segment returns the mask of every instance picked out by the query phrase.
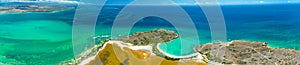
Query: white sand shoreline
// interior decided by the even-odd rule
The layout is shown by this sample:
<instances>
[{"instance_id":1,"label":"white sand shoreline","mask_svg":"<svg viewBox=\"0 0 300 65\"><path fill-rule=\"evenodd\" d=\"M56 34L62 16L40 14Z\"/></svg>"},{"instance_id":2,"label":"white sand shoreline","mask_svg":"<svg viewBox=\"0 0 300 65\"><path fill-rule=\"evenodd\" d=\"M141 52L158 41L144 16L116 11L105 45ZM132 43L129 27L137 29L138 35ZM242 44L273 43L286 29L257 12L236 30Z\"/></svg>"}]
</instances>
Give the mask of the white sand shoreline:
<instances>
[{"instance_id":1,"label":"white sand shoreline","mask_svg":"<svg viewBox=\"0 0 300 65\"><path fill-rule=\"evenodd\" d=\"M98 52L103 50L104 48L104 46L105 48L107 44L105 42L103 45L97 52L94 56L90 57L89 57L86 59L82 60L79 64L80 65L84 65L93 60L94 60L94 59L98 54Z\"/></svg>"},{"instance_id":2,"label":"white sand shoreline","mask_svg":"<svg viewBox=\"0 0 300 65\"><path fill-rule=\"evenodd\" d=\"M189 55L181 56L177 56L169 54L160 49L159 45L160 45L160 42L159 44L158 43L156 47L159 51L160 52L169 57L174 58L188 58L197 57L199 59L197 60L202 60L203 59L201 54L199 53L194 53ZM199 56L201 57L198 57Z\"/></svg>"},{"instance_id":3,"label":"white sand shoreline","mask_svg":"<svg viewBox=\"0 0 300 65\"><path fill-rule=\"evenodd\" d=\"M84 60L80 63L78 64L80 65L84 65L88 63L93 60L96 56L97 55L90 57Z\"/></svg>"}]
</instances>

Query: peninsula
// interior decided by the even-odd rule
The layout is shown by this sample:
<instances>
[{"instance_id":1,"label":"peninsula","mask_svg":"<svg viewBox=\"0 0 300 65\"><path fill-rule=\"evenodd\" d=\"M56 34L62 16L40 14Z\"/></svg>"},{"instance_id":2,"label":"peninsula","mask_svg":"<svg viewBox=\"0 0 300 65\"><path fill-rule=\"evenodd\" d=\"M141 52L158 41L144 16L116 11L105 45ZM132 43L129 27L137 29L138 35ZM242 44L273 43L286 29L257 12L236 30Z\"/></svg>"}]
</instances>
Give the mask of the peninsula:
<instances>
[{"instance_id":1,"label":"peninsula","mask_svg":"<svg viewBox=\"0 0 300 65\"><path fill-rule=\"evenodd\" d=\"M174 56L166 53L159 49L158 45L161 44L172 41L180 36L173 31L162 29L157 30L153 30L148 32L138 32L133 35L119 38L115 39L110 39L103 41L104 45L102 46L97 45L89 50L90 53L85 55L80 56L75 59L75 62L68 62L63 64L74 65L101 65L99 64L108 65L165 65L175 65L179 64L188 65L192 65L223 64L244 64L251 65L256 64L263 65L267 64L276 65L300 65L300 52L296 50L274 48L270 48L267 43L261 42L253 42L241 41L237 40L230 42L221 42L209 43L201 45L195 46L194 49L196 53L186 56Z\"/></svg>"},{"instance_id":2,"label":"peninsula","mask_svg":"<svg viewBox=\"0 0 300 65\"><path fill-rule=\"evenodd\" d=\"M73 65L97 65L101 64L108 65L141 65L145 64L154 65L167 65L184 64L188 65L192 64L201 65L206 65L206 60L201 58L203 58L201 54L197 53L196 52L193 56L181 57L177 57L165 55L167 53L165 53L157 48L158 46L157 47L158 44L168 42L179 37L176 33L176 32L168 30L162 29L157 29L159 30L154 30L147 32L140 32L136 33L133 35L115 39L110 39L103 42L105 44L101 47L97 45L88 51L93 51L88 54L82 55L76 58L75 62L71 62L71 61L64 64ZM97 52L96 54L93 52ZM100 50L95 50L98 49Z\"/></svg>"}]
</instances>

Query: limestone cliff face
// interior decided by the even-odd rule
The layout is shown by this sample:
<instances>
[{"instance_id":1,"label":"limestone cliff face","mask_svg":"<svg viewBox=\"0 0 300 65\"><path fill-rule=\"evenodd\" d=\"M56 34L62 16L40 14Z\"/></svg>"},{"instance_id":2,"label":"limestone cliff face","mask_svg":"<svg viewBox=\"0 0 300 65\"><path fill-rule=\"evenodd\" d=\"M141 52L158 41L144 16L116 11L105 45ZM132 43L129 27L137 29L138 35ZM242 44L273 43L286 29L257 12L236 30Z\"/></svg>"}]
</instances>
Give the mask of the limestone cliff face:
<instances>
[{"instance_id":1,"label":"limestone cliff face","mask_svg":"<svg viewBox=\"0 0 300 65\"><path fill-rule=\"evenodd\" d=\"M238 41L235 41L227 43L218 42L220 43L207 44L196 46L195 49L196 51L201 53L207 56L207 57L210 61L210 63L231 64L238 64L257 65L299 65L300 63L300 54L298 51L294 50L283 49L271 48L268 47L267 43L259 42L254 42ZM227 46L222 46L225 44Z\"/></svg>"}]
</instances>

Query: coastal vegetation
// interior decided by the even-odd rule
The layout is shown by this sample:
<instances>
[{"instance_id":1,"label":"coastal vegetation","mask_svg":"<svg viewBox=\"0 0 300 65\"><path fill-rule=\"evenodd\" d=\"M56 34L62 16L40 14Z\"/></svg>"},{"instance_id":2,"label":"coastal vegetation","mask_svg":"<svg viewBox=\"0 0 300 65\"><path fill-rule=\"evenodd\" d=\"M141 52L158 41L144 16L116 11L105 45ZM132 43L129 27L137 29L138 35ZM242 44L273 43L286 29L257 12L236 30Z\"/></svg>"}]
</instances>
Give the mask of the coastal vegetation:
<instances>
[{"instance_id":1,"label":"coastal vegetation","mask_svg":"<svg viewBox=\"0 0 300 65\"><path fill-rule=\"evenodd\" d=\"M159 30L154 30L147 32L138 32L131 36L121 37L123 38L114 39L112 40L117 40L122 41L128 43L132 43L134 45L155 45L159 43L163 43L168 42L176 38L178 38L178 33L177 35L174 31L170 31L163 29L157 29Z\"/></svg>"},{"instance_id":2,"label":"coastal vegetation","mask_svg":"<svg viewBox=\"0 0 300 65\"><path fill-rule=\"evenodd\" d=\"M270 48L267 43L263 42L257 42L237 41L233 41L231 42L219 42L211 44L207 44L196 46L195 49L196 51L201 53L207 56L211 63L214 62L225 64L240 64L255 65L259 64L260 65L284 65L299 65L300 63L300 52L294 49L286 49ZM226 46L222 46L223 44L228 45Z\"/></svg>"},{"instance_id":3,"label":"coastal vegetation","mask_svg":"<svg viewBox=\"0 0 300 65\"><path fill-rule=\"evenodd\" d=\"M156 29L158 30L154 30L147 32L142 32L136 33L133 35L115 39L110 39L103 41L105 45L98 45L99 47L92 47L95 49L99 48L101 46L103 47L97 51L93 50L93 52L97 52L98 53L94 56L89 56L92 54L88 54L88 58L86 55L82 55L76 58L76 62L74 63L70 62L65 64L68 64L75 65L83 63L87 65L96 65L100 64L109 65L124 65L122 64L129 65L142 65L146 64L153 65L159 64L160 65L166 65L183 64L188 65L192 64L201 65L206 65L206 63L201 60L200 61L190 58L191 59L184 58L186 60L183 62L179 60L183 58L176 58L170 57L166 55L157 49L157 44L162 43L168 42L179 37L176 33L176 32L168 30L162 29ZM81 59L87 59L89 58L94 58L92 59L87 62L86 61ZM146 48L138 47L140 46L144 46Z\"/></svg>"},{"instance_id":4,"label":"coastal vegetation","mask_svg":"<svg viewBox=\"0 0 300 65\"><path fill-rule=\"evenodd\" d=\"M300 54L297 50L270 48L267 43L261 42L256 42L238 41L238 40L230 42L217 42L210 44L206 44L195 46L194 49L197 53L202 54L194 57L176 58L169 56L162 52L156 47L159 43L163 43L168 42L179 37L174 31L167 30L161 29L157 29L159 30L155 30L147 32L140 32L133 35L119 38L115 39L111 39L105 40L105 44L95 48L101 50L93 50L93 52L97 52L94 57L89 56L91 59L87 61L83 62L85 60L77 60L76 64L84 63L86 65L96 65L100 64L109 65L142 65L147 64L154 65L152 64L167 65L171 65L182 64L187 65L194 64L198 65L215 64L248 64L246 65L261 64L263 65L268 64L293 65L299 65L300 63L298 58L300 58ZM204 57L200 59L196 60L199 56ZM86 59L89 57L78 57L80 58Z\"/></svg>"}]
</instances>

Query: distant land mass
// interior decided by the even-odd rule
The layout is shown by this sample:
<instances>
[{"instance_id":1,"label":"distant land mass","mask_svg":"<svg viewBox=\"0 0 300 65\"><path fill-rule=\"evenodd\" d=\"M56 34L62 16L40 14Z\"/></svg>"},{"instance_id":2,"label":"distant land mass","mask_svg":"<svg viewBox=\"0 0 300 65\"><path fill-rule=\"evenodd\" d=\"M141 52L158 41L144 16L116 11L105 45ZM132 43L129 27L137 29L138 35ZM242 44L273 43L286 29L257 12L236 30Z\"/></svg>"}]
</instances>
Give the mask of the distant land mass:
<instances>
[{"instance_id":1,"label":"distant land mass","mask_svg":"<svg viewBox=\"0 0 300 65\"><path fill-rule=\"evenodd\" d=\"M159 17L152 16L143 18L136 22L129 33L133 35L123 37L122 31L115 39L108 39L116 36L110 35L114 24L115 18L127 5L111 5L108 3L117 4L111 0L109 0L103 7L101 13L95 14L95 9L100 9L96 6L92 6L93 4L82 1L52 0L0 0L0 34L0 65L57 65L64 64L68 65L87 64L100 64L111 65L119 63L133 65L142 63L146 64L148 63L143 61L151 61L152 64L177 64L190 63L206 65L206 64L210 64L265 65L299 65L300 37L299 29L300 30L299 22L300 18L300 3L294 3L292 0L287 3L282 2L276 3L271 3L264 1L266 3L254 4L249 3L247 4L242 3L223 5L221 1L220 4L226 23L227 41L218 42L213 42L209 22L207 19L206 15L198 5L182 5L178 3L178 6L182 7L190 17L194 24L197 30L197 35L193 35L182 38L173 31L177 29L169 21ZM78 56L75 53L76 47L74 47L73 40L78 40L73 38L72 30L73 22L85 22L98 15L95 26L95 32L88 32L91 33L95 33L95 35L88 35L88 38L79 37L78 44L85 45L82 54ZM142 8L156 8L154 7L168 8L174 6L156 5L158 6L146 5ZM179 30L185 32L193 30L188 27L184 27ZM84 15L84 19L77 21L78 17L74 17L74 15ZM87 5L92 7L81 8L77 8L78 5ZM126 14L126 16L122 16L120 17L130 19L127 16L131 16L135 14ZM188 44L192 41L197 41L200 43ZM83 13L77 13L81 10L87 10ZM85 28L87 24L83 24L80 28ZM163 29L157 30L153 29L163 28L168 30L163 31ZM99 40L94 42L85 42L91 40ZM185 22L175 22L179 24L185 24ZM97 44L91 48L89 44ZM199 39L194 39L194 36L198 36ZM142 7L138 5L132 7ZM122 27L122 29L126 29L128 27ZM166 36L164 32L166 32L169 31ZM116 0L116 2L121 2L120 0ZM142 11L135 13L144 13ZM140 32L141 31L148 31L150 32ZM140 33L132 34L139 31ZM157 59L152 61L151 58ZM169 14L173 16L177 14ZM152 33L148 30L153 30Z\"/></svg>"},{"instance_id":2,"label":"distant land mass","mask_svg":"<svg viewBox=\"0 0 300 65\"><path fill-rule=\"evenodd\" d=\"M0 14L3 13L21 13L36 12L54 12L67 10L74 9L74 7L61 6L57 5L46 5L30 4L24 4L22 5L8 5L0 6Z\"/></svg>"},{"instance_id":3,"label":"distant land mass","mask_svg":"<svg viewBox=\"0 0 300 65\"><path fill-rule=\"evenodd\" d=\"M79 1L77 0L0 0L0 2L20 2L29 1L33 2L42 1Z\"/></svg>"}]
</instances>

